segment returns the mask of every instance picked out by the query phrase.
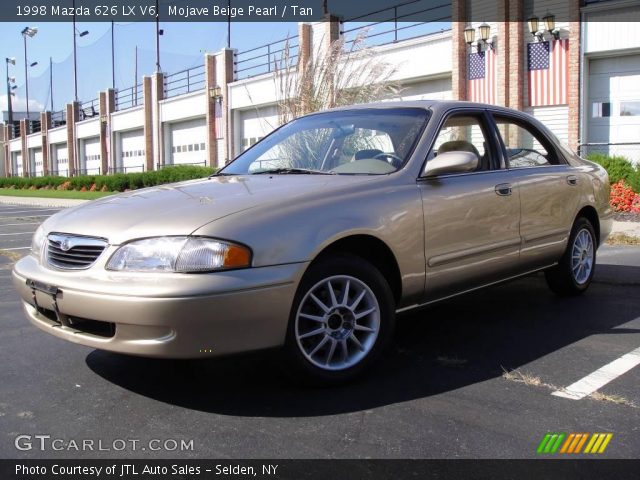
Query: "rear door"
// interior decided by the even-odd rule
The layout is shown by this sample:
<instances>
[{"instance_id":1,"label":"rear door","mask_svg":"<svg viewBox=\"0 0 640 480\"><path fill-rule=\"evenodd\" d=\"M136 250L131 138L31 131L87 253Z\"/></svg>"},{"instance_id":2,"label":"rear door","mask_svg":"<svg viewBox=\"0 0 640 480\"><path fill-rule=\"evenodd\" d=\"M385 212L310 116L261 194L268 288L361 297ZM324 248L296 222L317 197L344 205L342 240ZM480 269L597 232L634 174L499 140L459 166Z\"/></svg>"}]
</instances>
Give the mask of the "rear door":
<instances>
[{"instance_id":1,"label":"rear door","mask_svg":"<svg viewBox=\"0 0 640 480\"><path fill-rule=\"evenodd\" d=\"M504 168L495 132L484 110L464 109L452 113L444 120L426 162L443 152L459 150L472 152L478 156L478 168L473 172L441 175L435 178L421 178L418 182L422 197L425 230L426 286L427 301L464 291L511 276L518 268L520 203L517 183L513 179L513 173Z\"/></svg>"},{"instance_id":2,"label":"rear door","mask_svg":"<svg viewBox=\"0 0 640 480\"><path fill-rule=\"evenodd\" d=\"M574 167L568 165L552 141L539 129L522 117L497 112L493 117L496 123L507 165L520 192L521 209L520 234L522 238L521 261L524 268L537 268L556 262L563 254L573 221L579 199L579 187L584 178Z\"/></svg>"}]
</instances>

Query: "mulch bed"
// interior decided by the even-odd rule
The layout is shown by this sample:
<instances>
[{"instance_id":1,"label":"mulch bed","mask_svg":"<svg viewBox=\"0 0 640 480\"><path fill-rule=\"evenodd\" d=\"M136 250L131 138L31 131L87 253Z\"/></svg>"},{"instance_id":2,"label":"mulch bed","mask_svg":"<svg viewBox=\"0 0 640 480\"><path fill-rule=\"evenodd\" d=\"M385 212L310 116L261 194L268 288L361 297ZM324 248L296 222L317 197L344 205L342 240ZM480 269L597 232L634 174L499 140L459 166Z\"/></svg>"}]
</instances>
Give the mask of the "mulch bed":
<instances>
[{"instance_id":1,"label":"mulch bed","mask_svg":"<svg viewBox=\"0 0 640 480\"><path fill-rule=\"evenodd\" d=\"M619 212L614 214L614 220L618 221L627 222L640 222L640 213L635 213Z\"/></svg>"}]
</instances>

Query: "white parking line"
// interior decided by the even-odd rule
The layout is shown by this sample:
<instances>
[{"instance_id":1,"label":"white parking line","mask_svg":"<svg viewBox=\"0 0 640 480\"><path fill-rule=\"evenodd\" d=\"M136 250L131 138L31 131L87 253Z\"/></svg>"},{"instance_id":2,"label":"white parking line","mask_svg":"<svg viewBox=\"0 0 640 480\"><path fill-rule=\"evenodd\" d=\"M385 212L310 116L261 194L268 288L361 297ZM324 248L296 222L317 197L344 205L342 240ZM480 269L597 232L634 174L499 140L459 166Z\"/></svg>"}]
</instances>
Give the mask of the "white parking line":
<instances>
[{"instance_id":1,"label":"white parking line","mask_svg":"<svg viewBox=\"0 0 640 480\"><path fill-rule=\"evenodd\" d=\"M40 211L51 211L56 212L61 211L58 209L32 209L30 210L7 211L0 211L0 216L4 213L14 214L23 213L32 213Z\"/></svg>"},{"instance_id":2,"label":"white parking line","mask_svg":"<svg viewBox=\"0 0 640 480\"><path fill-rule=\"evenodd\" d=\"M640 364L640 348L637 348L610 363L595 371L589 375L561 390L555 391L551 395L576 400L581 399L591 394L618 377Z\"/></svg>"},{"instance_id":3,"label":"white parking line","mask_svg":"<svg viewBox=\"0 0 640 480\"><path fill-rule=\"evenodd\" d=\"M0 250L7 251L13 251L30 249L32 247L28 246L27 247L23 247L7 248L0 248Z\"/></svg>"},{"instance_id":4,"label":"white parking line","mask_svg":"<svg viewBox=\"0 0 640 480\"><path fill-rule=\"evenodd\" d=\"M41 222L26 222L22 223L6 224L0 224L0 227L11 226L33 225L40 225Z\"/></svg>"},{"instance_id":5,"label":"white parking line","mask_svg":"<svg viewBox=\"0 0 640 480\"><path fill-rule=\"evenodd\" d=\"M1 233L0 236L8 236L21 235L32 234L36 232L34 231L30 231L32 232L26 232L8 233Z\"/></svg>"},{"instance_id":6,"label":"white parking line","mask_svg":"<svg viewBox=\"0 0 640 480\"><path fill-rule=\"evenodd\" d=\"M33 216L25 216L5 217L0 217L0 218L5 219L15 219L34 218L47 218L53 215L35 215Z\"/></svg>"},{"instance_id":7,"label":"white parking line","mask_svg":"<svg viewBox=\"0 0 640 480\"><path fill-rule=\"evenodd\" d=\"M24 210L25 208L29 208L32 210L50 210L54 209L58 210L62 207L48 207L44 205L40 207L34 205L33 207L32 207L28 205L5 205L4 207L0 205L0 211L11 210Z\"/></svg>"}]
</instances>

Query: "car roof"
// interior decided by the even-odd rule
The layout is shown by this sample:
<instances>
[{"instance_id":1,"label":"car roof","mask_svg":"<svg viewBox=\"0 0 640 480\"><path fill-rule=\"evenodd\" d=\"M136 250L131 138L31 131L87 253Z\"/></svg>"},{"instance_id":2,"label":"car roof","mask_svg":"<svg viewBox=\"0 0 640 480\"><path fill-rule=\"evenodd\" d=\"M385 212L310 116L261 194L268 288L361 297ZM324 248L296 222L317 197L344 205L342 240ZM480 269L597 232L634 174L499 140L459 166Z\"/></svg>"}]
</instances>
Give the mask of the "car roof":
<instances>
[{"instance_id":1,"label":"car roof","mask_svg":"<svg viewBox=\"0 0 640 480\"><path fill-rule=\"evenodd\" d=\"M396 100L392 101L386 101L351 105L338 107L323 111L329 112L377 108L383 109L390 108L416 108L429 109L438 112L449 110L453 108L465 107L483 109L489 109L496 112L513 113L524 113L517 110L494 105L467 101L441 100L417 100L399 101Z\"/></svg>"}]
</instances>

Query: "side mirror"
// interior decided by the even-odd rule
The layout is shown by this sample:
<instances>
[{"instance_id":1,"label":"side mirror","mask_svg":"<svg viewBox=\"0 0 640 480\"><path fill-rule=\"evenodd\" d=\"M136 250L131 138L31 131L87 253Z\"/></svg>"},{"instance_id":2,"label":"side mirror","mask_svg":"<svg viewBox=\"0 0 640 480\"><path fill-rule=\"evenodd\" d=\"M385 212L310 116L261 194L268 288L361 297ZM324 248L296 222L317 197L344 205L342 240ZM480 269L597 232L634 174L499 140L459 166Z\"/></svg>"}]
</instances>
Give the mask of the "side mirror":
<instances>
[{"instance_id":1,"label":"side mirror","mask_svg":"<svg viewBox=\"0 0 640 480\"><path fill-rule=\"evenodd\" d=\"M473 153L465 151L449 151L441 154L427 161L423 174L424 177L435 177L444 174L463 173L472 171L476 169L478 165L478 157Z\"/></svg>"}]
</instances>

